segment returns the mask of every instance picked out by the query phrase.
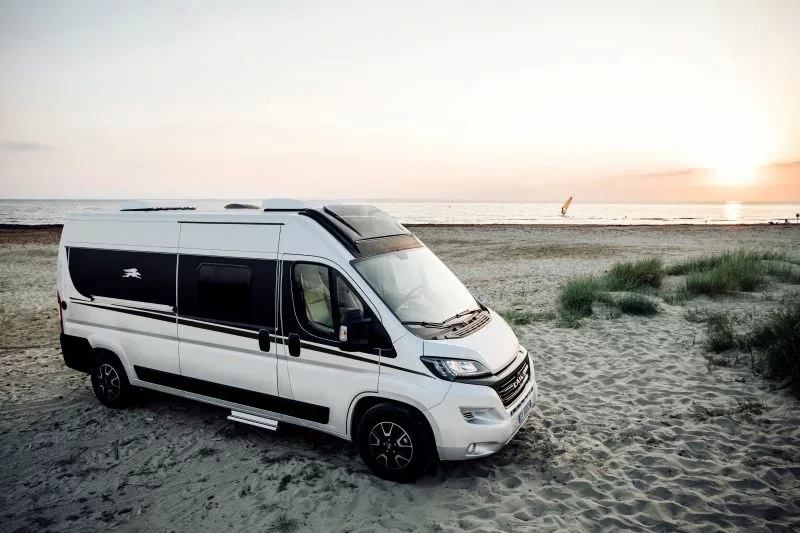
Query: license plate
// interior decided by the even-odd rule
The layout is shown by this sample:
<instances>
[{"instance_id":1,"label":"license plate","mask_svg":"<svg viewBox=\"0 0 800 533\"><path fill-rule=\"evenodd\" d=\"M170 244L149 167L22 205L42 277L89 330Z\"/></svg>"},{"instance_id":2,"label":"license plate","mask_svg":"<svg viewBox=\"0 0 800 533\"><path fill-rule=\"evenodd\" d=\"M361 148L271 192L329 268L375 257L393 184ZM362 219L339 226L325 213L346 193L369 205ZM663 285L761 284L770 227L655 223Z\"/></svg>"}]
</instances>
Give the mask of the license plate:
<instances>
[{"instance_id":1,"label":"license plate","mask_svg":"<svg viewBox=\"0 0 800 533\"><path fill-rule=\"evenodd\" d=\"M533 406L533 400L532 396L526 400L524 405L518 415L518 425L522 424L530 412Z\"/></svg>"}]
</instances>

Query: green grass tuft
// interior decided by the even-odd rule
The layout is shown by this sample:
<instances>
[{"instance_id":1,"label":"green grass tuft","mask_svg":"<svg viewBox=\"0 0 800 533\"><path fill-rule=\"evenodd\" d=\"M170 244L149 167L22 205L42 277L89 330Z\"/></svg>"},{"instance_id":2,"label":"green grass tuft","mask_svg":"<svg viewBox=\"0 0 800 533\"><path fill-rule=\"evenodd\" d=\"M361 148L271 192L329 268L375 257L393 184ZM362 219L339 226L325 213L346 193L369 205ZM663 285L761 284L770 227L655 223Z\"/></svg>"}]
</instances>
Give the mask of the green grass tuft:
<instances>
[{"instance_id":1,"label":"green grass tuft","mask_svg":"<svg viewBox=\"0 0 800 533\"><path fill-rule=\"evenodd\" d=\"M762 319L742 341L742 348L756 353L758 357L755 362L755 369L771 379L793 378L796 385L800 385L800 304L788 309L777 311Z\"/></svg>"},{"instance_id":2,"label":"green grass tuft","mask_svg":"<svg viewBox=\"0 0 800 533\"><path fill-rule=\"evenodd\" d=\"M663 267L660 259L651 258L630 262L616 263L602 277L581 277L570 280L562 289L560 297L560 322L571 323L578 319L592 314L592 304L597 301L606 304L610 307L609 317L618 317L620 313L651 315L658 312L658 307L652 300L636 295L627 295L617 298L609 292L652 292L661 286L663 275Z\"/></svg>"},{"instance_id":3,"label":"green grass tuft","mask_svg":"<svg viewBox=\"0 0 800 533\"><path fill-rule=\"evenodd\" d=\"M652 316L658 313L659 309L658 305L651 299L641 295L635 294L626 294L615 301L622 313L636 315Z\"/></svg>"},{"instance_id":4,"label":"green grass tuft","mask_svg":"<svg viewBox=\"0 0 800 533\"><path fill-rule=\"evenodd\" d=\"M768 277L792 283L800 283L800 272L786 262L789 260L787 256L778 252L741 250L697 258L673 265L667 268L667 273L687 275L682 291L688 294L702 294L710 296L729 294L737 292L752 292L765 283Z\"/></svg>"},{"instance_id":5,"label":"green grass tuft","mask_svg":"<svg viewBox=\"0 0 800 533\"><path fill-rule=\"evenodd\" d=\"M798 269L789 264L769 262L765 264L765 270L766 274L777 279L779 281L794 284L800 284L800 269Z\"/></svg>"},{"instance_id":6,"label":"green grass tuft","mask_svg":"<svg viewBox=\"0 0 800 533\"><path fill-rule=\"evenodd\" d=\"M592 315L592 304L597 294L601 287L601 283L599 279L594 277L580 277L571 280L564 286L561 293L560 302L563 314L580 317Z\"/></svg>"},{"instance_id":7,"label":"green grass tuft","mask_svg":"<svg viewBox=\"0 0 800 533\"><path fill-rule=\"evenodd\" d=\"M498 313L511 325L527 325L533 323L554 320L558 317L556 311L540 311L536 312L523 310L505 310Z\"/></svg>"},{"instance_id":8,"label":"green grass tuft","mask_svg":"<svg viewBox=\"0 0 800 533\"><path fill-rule=\"evenodd\" d=\"M712 255L708 255L683 261L666 267L665 272L669 275L684 275L693 273L706 272L717 268L723 266L727 263L745 261L749 262L760 261L785 261L789 259L785 254L773 251L758 251L738 250Z\"/></svg>"},{"instance_id":9,"label":"green grass tuft","mask_svg":"<svg viewBox=\"0 0 800 533\"><path fill-rule=\"evenodd\" d=\"M657 258L652 258L631 262L627 262L614 264L608 272L602 279L605 289L609 291L629 291L633 292L645 289L658 289L661 285L663 274L663 266L661 260Z\"/></svg>"},{"instance_id":10,"label":"green grass tuft","mask_svg":"<svg viewBox=\"0 0 800 533\"><path fill-rule=\"evenodd\" d=\"M738 339L733 327L733 320L729 313L711 313L707 319L708 331L708 336L703 344L706 350L716 353L721 353L738 346Z\"/></svg>"}]
</instances>

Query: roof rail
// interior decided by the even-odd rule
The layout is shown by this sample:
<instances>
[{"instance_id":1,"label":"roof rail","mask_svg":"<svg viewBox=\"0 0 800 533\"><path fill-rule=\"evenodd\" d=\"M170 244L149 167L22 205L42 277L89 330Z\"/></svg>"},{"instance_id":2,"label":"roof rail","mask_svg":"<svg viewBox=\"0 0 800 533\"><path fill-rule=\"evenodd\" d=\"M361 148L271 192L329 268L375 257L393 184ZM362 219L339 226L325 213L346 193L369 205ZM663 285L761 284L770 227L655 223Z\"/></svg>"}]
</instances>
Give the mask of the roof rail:
<instances>
[{"instance_id":1,"label":"roof rail","mask_svg":"<svg viewBox=\"0 0 800 533\"><path fill-rule=\"evenodd\" d=\"M120 205L120 211L157 211L180 210L195 210L196 208L187 202L174 200L160 200L156 201L142 200L134 200L125 202Z\"/></svg>"}]
</instances>

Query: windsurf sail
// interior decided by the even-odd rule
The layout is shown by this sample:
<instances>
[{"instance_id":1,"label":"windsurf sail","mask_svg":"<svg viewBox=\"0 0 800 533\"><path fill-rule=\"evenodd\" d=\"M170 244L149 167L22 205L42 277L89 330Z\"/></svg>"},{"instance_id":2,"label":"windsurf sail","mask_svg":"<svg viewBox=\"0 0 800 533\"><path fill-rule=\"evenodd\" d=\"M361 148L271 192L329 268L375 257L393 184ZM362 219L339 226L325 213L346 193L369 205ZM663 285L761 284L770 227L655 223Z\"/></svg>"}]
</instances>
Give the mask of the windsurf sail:
<instances>
[{"instance_id":1,"label":"windsurf sail","mask_svg":"<svg viewBox=\"0 0 800 533\"><path fill-rule=\"evenodd\" d=\"M571 195L569 198L564 204L561 209L561 216L565 216L573 198Z\"/></svg>"}]
</instances>

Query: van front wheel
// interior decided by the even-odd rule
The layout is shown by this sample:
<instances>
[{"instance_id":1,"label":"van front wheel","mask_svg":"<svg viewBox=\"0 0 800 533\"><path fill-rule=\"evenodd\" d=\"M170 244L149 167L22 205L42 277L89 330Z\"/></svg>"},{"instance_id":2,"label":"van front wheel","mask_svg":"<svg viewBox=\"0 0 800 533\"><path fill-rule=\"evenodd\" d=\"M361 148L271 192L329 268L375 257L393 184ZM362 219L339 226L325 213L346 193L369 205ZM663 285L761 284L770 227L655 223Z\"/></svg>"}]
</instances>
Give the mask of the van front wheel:
<instances>
[{"instance_id":1,"label":"van front wheel","mask_svg":"<svg viewBox=\"0 0 800 533\"><path fill-rule=\"evenodd\" d=\"M357 439L360 455L372 472L383 479L403 483L413 482L420 478L436 460L436 452L434 444L431 440L426 422L417 414L403 406L387 403L380 403L367 410L358 424Z\"/></svg>"},{"instance_id":2,"label":"van front wheel","mask_svg":"<svg viewBox=\"0 0 800 533\"><path fill-rule=\"evenodd\" d=\"M118 409L128 406L132 393L132 389L123 366L113 354L101 352L96 355L93 363L91 373L91 380L94 391L98 399L107 407Z\"/></svg>"}]
</instances>

